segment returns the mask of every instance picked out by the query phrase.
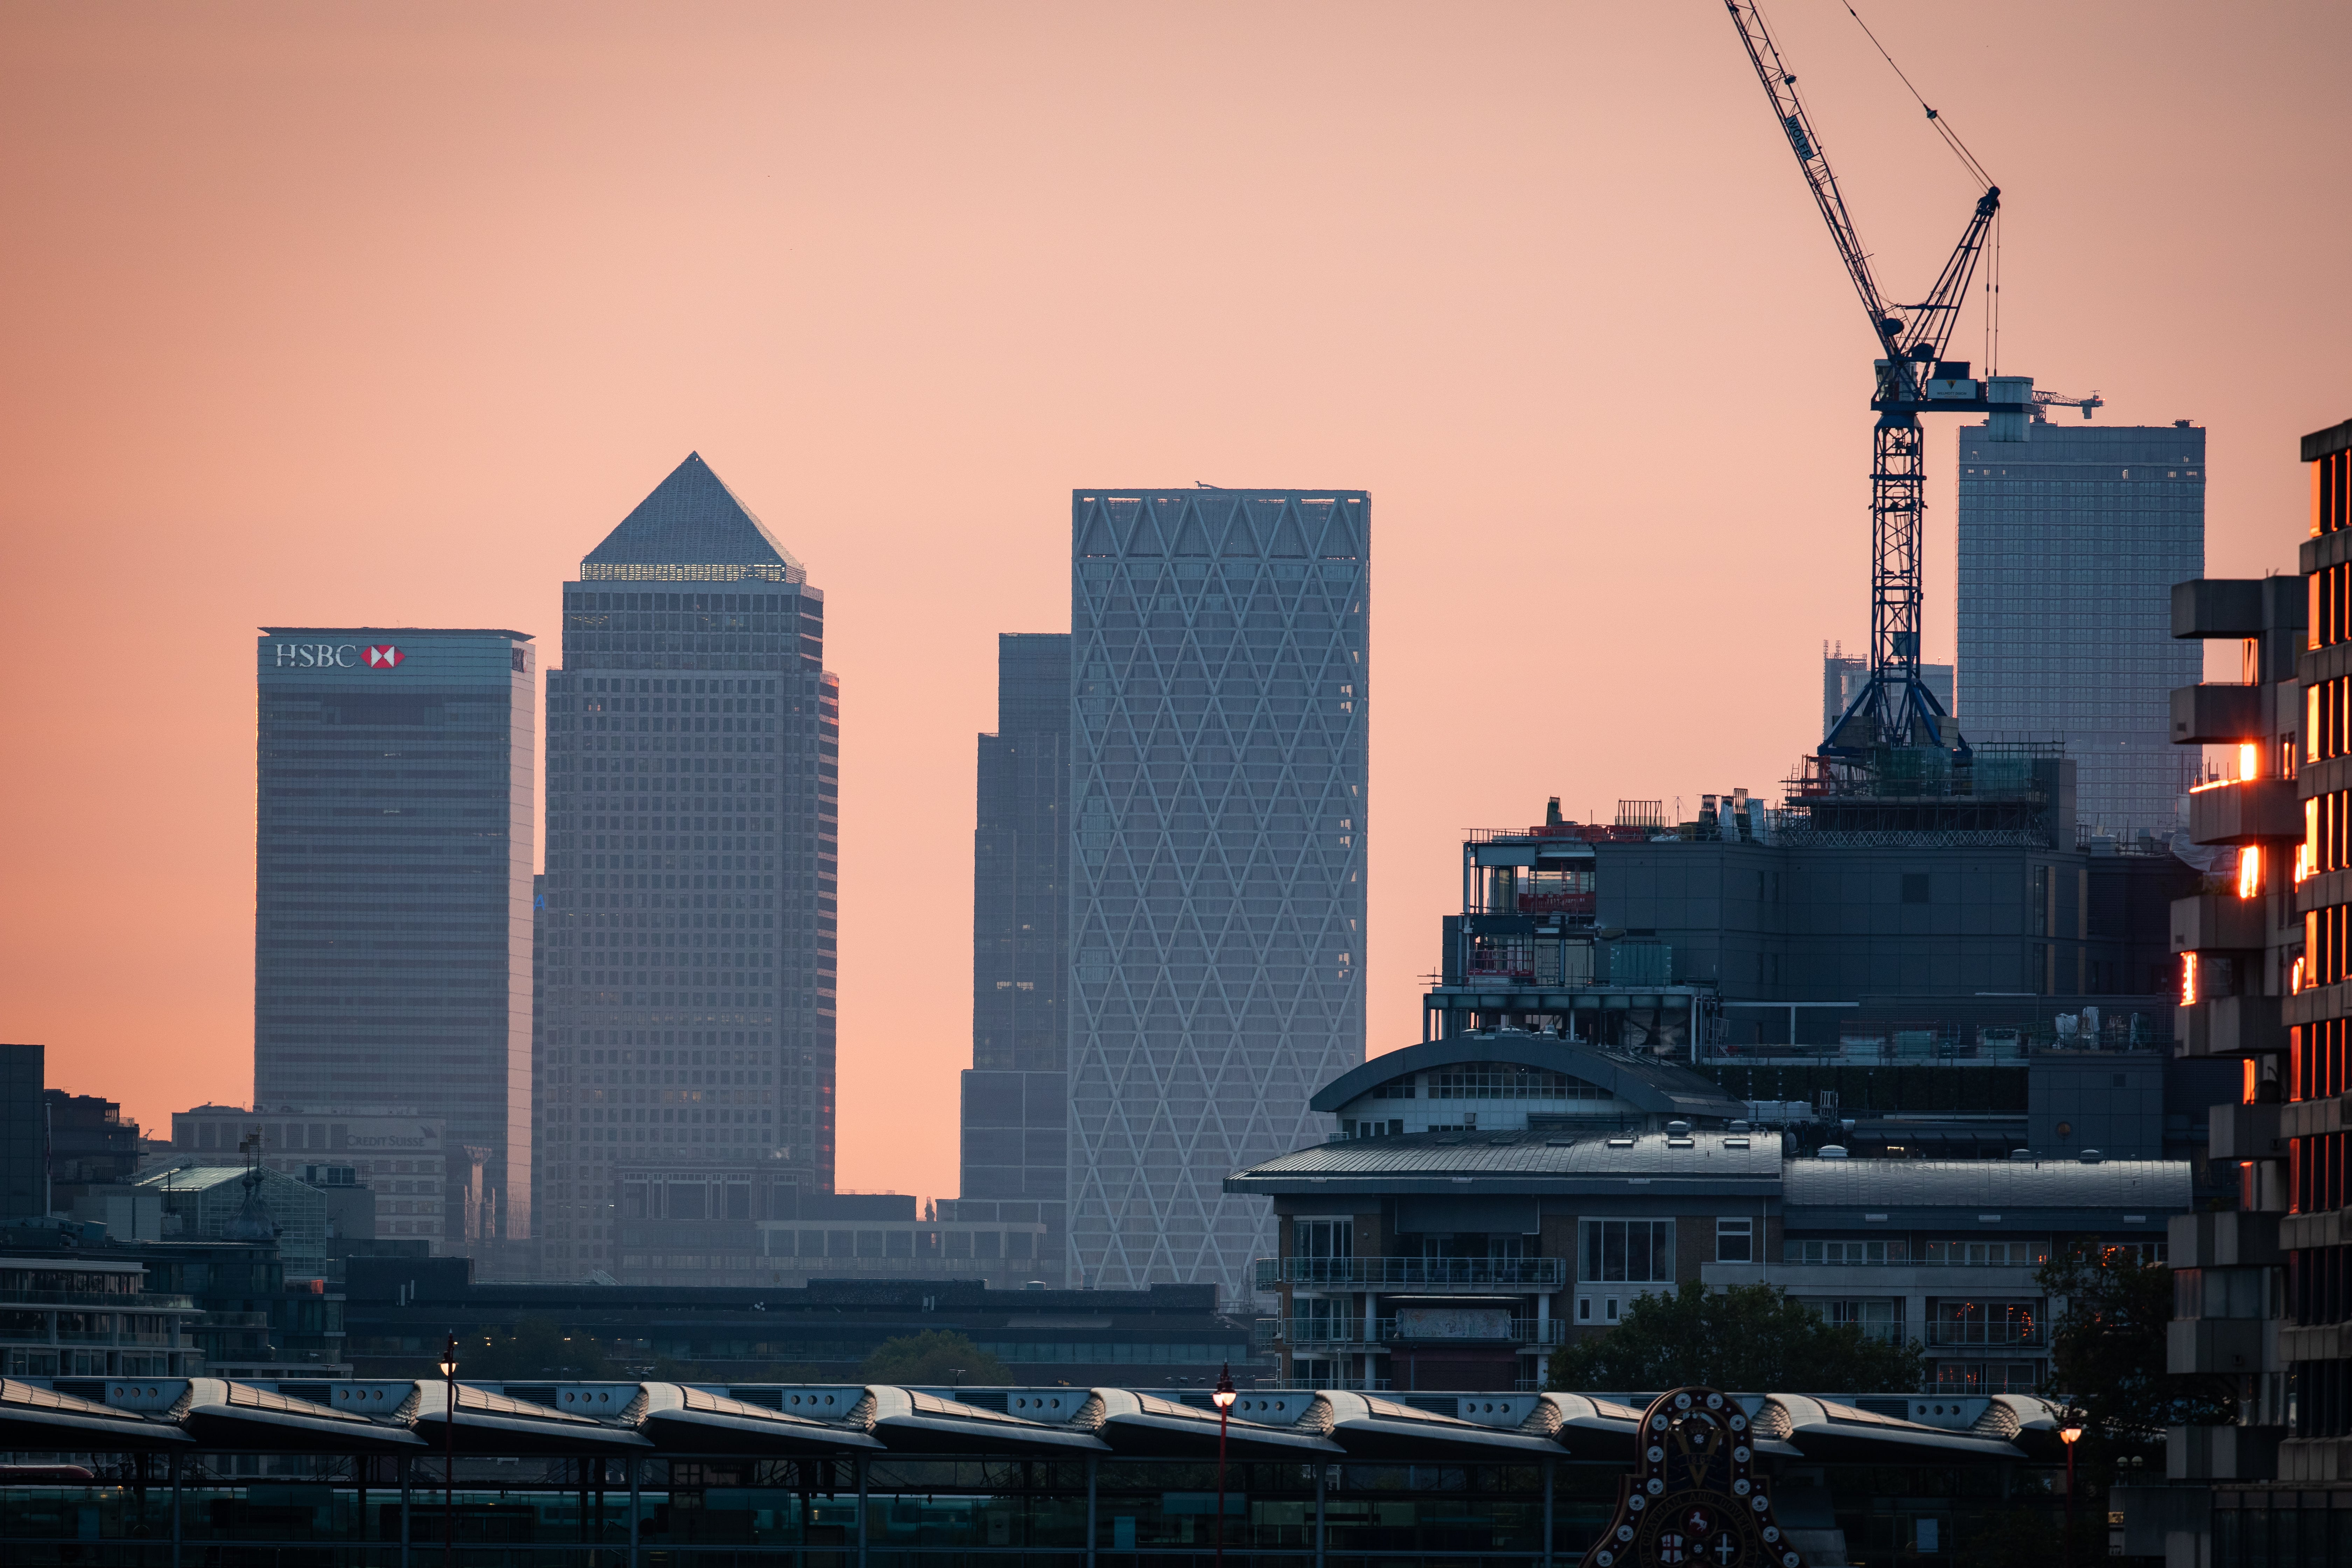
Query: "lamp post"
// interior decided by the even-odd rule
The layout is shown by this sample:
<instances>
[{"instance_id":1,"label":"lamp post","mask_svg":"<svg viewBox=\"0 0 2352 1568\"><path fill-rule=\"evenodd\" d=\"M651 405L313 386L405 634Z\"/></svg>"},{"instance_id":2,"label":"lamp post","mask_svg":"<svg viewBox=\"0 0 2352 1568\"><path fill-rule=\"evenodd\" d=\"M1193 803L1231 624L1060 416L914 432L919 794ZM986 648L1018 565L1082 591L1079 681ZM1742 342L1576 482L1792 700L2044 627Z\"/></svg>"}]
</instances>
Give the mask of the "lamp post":
<instances>
[{"instance_id":1,"label":"lamp post","mask_svg":"<svg viewBox=\"0 0 2352 1568\"><path fill-rule=\"evenodd\" d=\"M454 1433L457 1412L455 1377L457 1367L457 1341L454 1333L448 1336L439 1365L445 1380L446 1405L445 1411L445 1565L454 1562Z\"/></svg>"},{"instance_id":2,"label":"lamp post","mask_svg":"<svg viewBox=\"0 0 2352 1568\"><path fill-rule=\"evenodd\" d=\"M2069 1417L2060 1429L2059 1435L2065 1447L2067 1468L2065 1530L2065 1551L2068 1561L2072 1562L2075 1508L2074 1447L2084 1433L2080 1420Z\"/></svg>"},{"instance_id":3,"label":"lamp post","mask_svg":"<svg viewBox=\"0 0 2352 1568\"><path fill-rule=\"evenodd\" d=\"M1226 1437L1230 1409L1237 1397L1228 1363L1222 1365L1218 1379L1211 1396L1219 1415L1218 1476L1214 1542L1215 1562L1222 1568L1225 1492Z\"/></svg>"}]
</instances>

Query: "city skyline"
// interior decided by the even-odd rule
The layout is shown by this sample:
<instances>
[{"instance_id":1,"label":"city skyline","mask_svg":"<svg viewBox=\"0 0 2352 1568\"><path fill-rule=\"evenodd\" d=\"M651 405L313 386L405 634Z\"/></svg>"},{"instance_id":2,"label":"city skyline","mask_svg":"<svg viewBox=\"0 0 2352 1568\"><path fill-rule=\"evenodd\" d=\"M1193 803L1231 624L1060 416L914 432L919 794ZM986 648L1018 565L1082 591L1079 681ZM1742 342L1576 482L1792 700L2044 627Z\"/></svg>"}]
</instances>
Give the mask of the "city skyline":
<instances>
[{"instance_id":1,"label":"city skyline","mask_svg":"<svg viewBox=\"0 0 2352 1568\"><path fill-rule=\"evenodd\" d=\"M1551 794L1572 817L1738 784L1766 795L1813 736L1814 642L1864 629L1867 458L1853 303L1722 18L1701 8L1588 14L1504 7L1475 32L1374 6L1337 29L1317 13L1115 17L1055 11L1021 28L891 11L830 22L739 12L499 31L453 16L244 13L235 24L55 11L20 17L10 58L12 404L19 451L0 494L14 571L5 653L23 681L8 803L28 823L0 951L10 1037L48 1041L52 1083L125 1098L141 1120L244 1094L249 1065L253 705L243 641L262 622L515 626L552 643L579 532L697 447L824 571L828 659L852 689L858 737L844 769L842 1185L951 1192L970 981L961 963L908 964L891 940L910 907L969 908L968 736L990 725L995 633L1063 625L1063 500L1075 477L1119 472L1172 487L1338 474L1381 494L1386 561L1371 609L1390 631L1367 980L1371 1048L1413 1039L1429 922L1453 905L1460 830L1534 820ZM1880 33L2004 186L2004 367L2107 401L2095 424L2157 424L2193 411L2210 436L2210 574L2260 574L2307 483L2285 431L2336 421L2344 326L2276 308L2328 288L2352 218L2319 199L2344 112L2325 69L2352 41L2340 9L2281 7L2264 27L2187 7L1889 14ZM1866 235L1906 279L1939 259L1972 195L1846 16L1779 16ZM1957 445L1931 431L1927 658L1953 658ZM1773 389L1691 425L1686 364L1702 356L1761 368ZM1704 723L1656 724L1666 689L1705 694ZM1353 82L1346 95L1266 93L1273 79Z\"/></svg>"}]
</instances>

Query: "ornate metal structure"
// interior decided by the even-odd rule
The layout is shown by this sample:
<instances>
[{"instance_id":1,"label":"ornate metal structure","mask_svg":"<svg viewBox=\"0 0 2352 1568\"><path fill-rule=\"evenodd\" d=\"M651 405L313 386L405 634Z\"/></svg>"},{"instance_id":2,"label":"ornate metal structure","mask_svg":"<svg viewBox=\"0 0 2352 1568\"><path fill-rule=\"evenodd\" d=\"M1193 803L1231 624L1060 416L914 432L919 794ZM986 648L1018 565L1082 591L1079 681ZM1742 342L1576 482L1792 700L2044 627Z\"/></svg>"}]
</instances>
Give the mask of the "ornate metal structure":
<instances>
[{"instance_id":1,"label":"ornate metal structure","mask_svg":"<svg viewBox=\"0 0 2352 1568\"><path fill-rule=\"evenodd\" d=\"M1801 1558L1780 1527L1756 1470L1750 1422L1739 1405L1717 1390L1693 1385L1664 1394L1650 1404L1643 1415L1635 1469L1622 1483L1615 1513L1588 1559L1597 1568L1801 1568Z\"/></svg>"}]
</instances>

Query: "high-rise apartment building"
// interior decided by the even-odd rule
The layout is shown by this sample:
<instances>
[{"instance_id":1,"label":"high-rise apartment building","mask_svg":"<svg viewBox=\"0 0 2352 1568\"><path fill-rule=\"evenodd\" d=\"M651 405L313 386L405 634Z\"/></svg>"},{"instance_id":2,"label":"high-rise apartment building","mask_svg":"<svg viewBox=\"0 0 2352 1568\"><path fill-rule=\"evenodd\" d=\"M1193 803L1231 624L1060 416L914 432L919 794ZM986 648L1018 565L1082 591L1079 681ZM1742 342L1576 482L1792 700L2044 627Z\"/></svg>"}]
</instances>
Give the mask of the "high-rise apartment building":
<instances>
[{"instance_id":1,"label":"high-rise apartment building","mask_svg":"<svg viewBox=\"0 0 2352 1568\"><path fill-rule=\"evenodd\" d=\"M697 455L688 457L583 561L579 579L563 584L563 668L551 672L543 963L544 1036L543 1274L557 1279L604 1270L629 1283L696 1283L750 1270L756 1219L793 1213L799 1193L833 1190L838 837L839 682L823 668L824 599L803 568Z\"/></svg>"},{"instance_id":2,"label":"high-rise apartment building","mask_svg":"<svg viewBox=\"0 0 2352 1568\"><path fill-rule=\"evenodd\" d=\"M444 1126L450 1144L478 1151L482 1177L470 1226L440 1245L485 1257L531 1236L531 819L537 733L533 644L527 634L500 630L267 627L257 647L259 689L254 1097L256 1106L400 1105Z\"/></svg>"},{"instance_id":3,"label":"high-rise apartment building","mask_svg":"<svg viewBox=\"0 0 2352 1568\"><path fill-rule=\"evenodd\" d=\"M2184 421L2170 426L2098 426L2014 421L2010 432L1994 422L1960 430L1958 540L1958 699L1969 741L2062 740L2076 763L2079 823L2114 837L2174 831L2196 763L2171 747L2169 693L2201 679L2201 652L2169 637L2171 584L2203 574L2205 431Z\"/></svg>"},{"instance_id":4,"label":"high-rise apartment building","mask_svg":"<svg viewBox=\"0 0 2352 1568\"><path fill-rule=\"evenodd\" d=\"M1365 825L1367 805L1369 499L1365 492L1205 489L1074 494L1071 942L1069 1221L1073 1282L1109 1289L1211 1280L1245 1300L1252 1260L1272 1237L1263 1206L1220 1190L1224 1174L1321 1135L1308 1097L1364 1057Z\"/></svg>"},{"instance_id":5,"label":"high-rise apartment building","mask_svg":"<svg viewBox=\"0 0 2352 1568\"><path fill-rule=\"evenodd\" d=\"M1050 1284L1061 1283L1065 1259L1068 1095L1066 1071L1070 835L1071 637L1056 634L1003 634L999 639L998 730L979 737L973 938L973 1066L962 1075L961 1193L963 1205L997 1204L987 1217L1045 1224L1048 1229L1034 1272Z\"/></svg>"}]
</instances>

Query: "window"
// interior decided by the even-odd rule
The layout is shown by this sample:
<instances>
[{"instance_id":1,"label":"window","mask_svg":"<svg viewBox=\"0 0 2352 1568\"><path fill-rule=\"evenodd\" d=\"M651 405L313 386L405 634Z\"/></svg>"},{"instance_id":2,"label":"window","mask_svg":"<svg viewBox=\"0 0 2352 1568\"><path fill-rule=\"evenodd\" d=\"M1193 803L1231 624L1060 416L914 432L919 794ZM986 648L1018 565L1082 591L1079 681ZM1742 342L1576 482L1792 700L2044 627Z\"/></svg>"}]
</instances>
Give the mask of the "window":
<instances>
[{"instance_id":1,"label":"window","mask_svg":"<svg viewBox=\"0 0 2352 1568\"><path fill-rule=\"evenodd\" d=\"M1352 1257L1352 1221L1345 1218L1297 1219L1293 1223L1294 1256L1304 1258L1345 1259Z\"/></svg>"},{"instance_id":2,"label":"window","mask_svg":"<svg viewBox=\"0 0 2352 1568\"><path fill-rule=\"evenodd\" d=\"M1833 1327L1856 1327L1864 1339L1885 1342L1900 1342L1903 1338L1902 1301L1898 1299L1812 1300L1805 1303Z\"/></svg>"},{"instance_id":3,"label":"window","mask_svg":"<svg viewBox=\"0 0 2352 1568\"><path fill-rule=\"evenodd\" d=\"M1754 1219L1718 1217L1716 1227L1716 1258L1718 1262L1751 1262L1755 1257Z\"/></svg>"},{"instance_id":4,"label":"window","mask_svg":"<svg viewBox=\"0 0 2352 1568\"><path fill-rule=\"evenodd\" d=\"M1430 1098L1433 1100L1555 1100L1605 1099L1606 1095L1596 1088L1557 1072L1501 1063L1465 1063L1431 1075Z\"/></svg>"},{"instance_id":5,"label":"window","mask_svg":"<svg viewBox=\"0 0 2352 1568\"><path fill-rule=\"evenodd\" d=\"M1580 1221L1581 1278L1588 1280L1635 1283L1671 1283L1674 1279L1675 1222L1671 1220L1630 1219L1601 1219Z\"/></svg>"}]
</instances>

